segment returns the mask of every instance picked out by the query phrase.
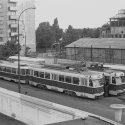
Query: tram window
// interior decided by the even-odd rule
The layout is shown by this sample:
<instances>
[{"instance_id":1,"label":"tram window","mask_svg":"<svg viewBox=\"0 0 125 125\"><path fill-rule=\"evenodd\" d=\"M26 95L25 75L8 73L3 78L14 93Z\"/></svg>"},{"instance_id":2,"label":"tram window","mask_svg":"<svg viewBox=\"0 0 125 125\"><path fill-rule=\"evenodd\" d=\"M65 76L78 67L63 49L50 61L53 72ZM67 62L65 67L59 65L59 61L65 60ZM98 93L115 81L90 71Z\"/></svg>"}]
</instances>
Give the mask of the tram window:
<instances>
[{"instance_id":1,"label":"tram window","mask_svg":"<svg viewBox=\"0 0 125 125\"><path fill-rule=\"evenodd\" d=\"M58 80L58 75L56 74L52 74L52 79L54 80Z\"/></svg>"},{"instance_id":2,"label":"tram window","mask_svg":"<svg viewBox=\"0 0 125 125\"><path fill-rule=\"evenodd\" d=\"M45 73L45 77L46 79L50 79L50 73Z\"/></svg>"},{"instance_id":3,"label":"tram window","mask_svg":"<svg viewBox=\"0 0 125 125\"><path fill-rule=\"evenodd\" d=\"M67 76L65 76L65 82L70 83L71 83L71 77Z\"/></svg>"},{"instance_id":4,"label":"tram window","mask_svg":"<svg viewBox=\"0 0 125 125\"><path fill-rule=\"evenodd\" d=\"M85 79L85 86L87 86L87 79Z\"/></svg>"},{"instance_id":5,"label":"tram window","mask_svg":"<svg viewBox=\"0 0 125 125\"><path fill-rule=\"evenodd\" d=\"M30 70L28 69L26 69L26 74L29 75L30 75Z\"/></svg>"},{"instance_id":6,"label":"tram window","mask_svg":"<svg viewBox=\"0 0 125 125\"><path fill-rule=\"evenodd\" d=\"M79 82L79 78L73 77L73 84L77 84L78 86Z\"/></svg>"},{"instance_id":7,"label":"tram window","mask_svg":"<svg viewBox=\"0 0 125 125\"><path fill-rule=\"evenodd\" d=\"M25 75L25 69L21 69L21 74L24 75Z\"/></svg>"},{"instance_id":8,"label":"tram window","mask_svg":"<svg viewBox=\"0 0 125 125\"><path fill-rule=\"evenodd\" d=\"M2 71L2 67L0 67L0 71Z\"/></svg>"},{"instance_id":9,"label":"tram window","mask_svg":"<svg viewBox=\"0 0 125 125\"><path fill-rule=\"evenodd\" d=\"M40 76L38 74L38 71L34 71L34 76L36 77Z\"/></svg>"},{"instance_id":10,"label":"tram window","mask_svg":"<svg viewBox=\"0 0 125 125\"><path fill-rule=\"evenodd\" d=\"M15 74L16 74L16 69L14 68L12 68L12 73Z\"/></svg>"},{"instance_id":11,"label":"tram window","mask_svg":"<svg viewBox=\"0 0 125 125\"><path fill-rule=\"evenodd\" d=\"M11 73L11 68L7 67L6 70L6 72Z\"/></svg>"},{"instance_id":12,"label":"tram window","mask_svg":"<svg viewBox=\"0 0 125 125\"><path fill-rule=\"evenodd\" d=\"M125 81L125 76L121 76L121 80L123 84Z\"/></svg>"},{"instance_id":13,"label":"tram window","mask_svg":"<svg viewBox=\"0 0 125 125\"><path fill-rule=\"evenodd\" d=\"M30 70L30 71L31 74L29 75L33 76L33 70Z\"/></svg>"},{"instance_id":14,"label":"tram window","mask_svg":"<svg viewBox=\"0 0 125 125\"><path fill-rule=\"evenodd\" d=\"M63 81L64 83L64 76L63 75L59 75L59 81Z\"/></svg>"},{"instance_id":15,"label":"tram window","mask_svg":"<svg viewBox=\"0 0 125 125\"><path fill-rule=\"evenodd\" d=\"M84 78L81 78L81 85L84 85Z\"/></svg>"},{"instance_id":16,"label":"tram window","mask_svg":"<svg viewBox=\"0 0 125 125\"><path fill-rule=\"evenodd\" d=\"M40 77L43 78L44 78L44 72L40 72Z\"/></svg>"},{"instance_id":17,"label":"tram window","mask_svg":"<svg viewBox=\"0 0 125 125\"><path fill-rule=\"evenodd\" d=\"M115 77L112 77L112 83L115 84L116 84L116 82Z\"/></svg>"},{"instance_id":18,"label":"tram window","mask_svg":"<svg viewBox=\"0 0 125 125\"><path fill-rule=\"evenodd\" d=\"M89 86L93 87L93 83L91 79L89 79Z\"/></svg>"},{"instance_id":19,"label":"tram window","mask_svg":"<svg viewBox=\"0 0 125 125\"><path fill-rule=\"evenodd\" d=\"M3 67L3 71L6 72L6 67Z\"/></svg>"}]
</instances>

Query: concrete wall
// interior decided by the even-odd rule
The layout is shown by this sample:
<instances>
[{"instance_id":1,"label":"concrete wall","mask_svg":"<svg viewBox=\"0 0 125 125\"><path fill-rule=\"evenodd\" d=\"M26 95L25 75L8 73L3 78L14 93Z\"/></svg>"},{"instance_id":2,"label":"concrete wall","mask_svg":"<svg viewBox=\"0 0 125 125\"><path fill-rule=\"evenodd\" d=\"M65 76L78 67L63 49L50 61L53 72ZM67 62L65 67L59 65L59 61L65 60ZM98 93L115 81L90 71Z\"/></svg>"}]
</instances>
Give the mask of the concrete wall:
<instances>
[{"instance_id":1,"label":"concrete wall","mask_svg":"<svg viewBox=\"0 0 125 125\"><path fill-rule=\"evenodd\" d=\"M16 119L26 123L29 125L42 125L54 123L64 121L71 120L79 118L85 118L89 115L97 116L86 112L68 107L57 104L50 102L42 100L32 97L14 92L1 88L0 89L0 112L4 114L12 117ZM115 122L106 119L100 116L98 116L99 118L110 122L115 124Z\"/></svg>"},{"instance_id":2,"label":"concrete wall","mask_svg":"<svg viewBox=\"0 0 125 125\"><path fill-rule=\"evenodd\" d=\"M0 88L0 112L4 114L12 117L19 120L31 125L41 125L53 123L70 120L72 119L79 118L72 110L64 107L57 104L56 104L42 100L35 98L24 95L19 94L15 92L9 91L5 89ZM83 113L82 117L86 116Z\"/></svg>"}]
</instances>

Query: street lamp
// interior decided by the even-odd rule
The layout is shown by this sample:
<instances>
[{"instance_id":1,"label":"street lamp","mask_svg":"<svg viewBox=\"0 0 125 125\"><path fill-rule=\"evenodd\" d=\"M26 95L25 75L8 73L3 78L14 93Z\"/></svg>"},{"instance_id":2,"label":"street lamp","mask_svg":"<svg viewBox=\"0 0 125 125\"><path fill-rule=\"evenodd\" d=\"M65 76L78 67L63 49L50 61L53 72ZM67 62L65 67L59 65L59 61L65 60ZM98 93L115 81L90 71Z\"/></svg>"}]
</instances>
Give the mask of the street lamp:
<instances>
[{"instance_id":1,"label":"street lamp","mask_svg":"<svg viewBox=\"0 0 125 125\"><path fill-rule=\"evenodd\" d=\"M18 92L21 93L21 89L20 80L20 48L19 45L20 47L19 40L19 21L22 14L27 10L31 9L35 9L35 7L29 7L31 8L27 8L23 10L20 14L18 18Z\"/></svg>"}]
</instances>

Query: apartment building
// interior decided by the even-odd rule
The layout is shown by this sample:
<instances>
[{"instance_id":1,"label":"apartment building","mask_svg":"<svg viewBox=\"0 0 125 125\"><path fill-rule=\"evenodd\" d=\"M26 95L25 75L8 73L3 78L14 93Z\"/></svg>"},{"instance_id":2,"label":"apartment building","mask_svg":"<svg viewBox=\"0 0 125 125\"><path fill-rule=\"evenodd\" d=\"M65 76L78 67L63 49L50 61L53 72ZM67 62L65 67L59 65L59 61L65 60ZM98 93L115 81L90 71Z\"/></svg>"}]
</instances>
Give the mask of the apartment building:
<instances>
[{"instance_id":1,"label":"apartment building","mask_svg":"<svg viewBox=\"0 0 125 125\"><path fill-rule=\"evenodd\" d=\"M30 8L35 6L35 0L0 0L0 44L3 44L7 42L8 41L17 41L18 39L18 26L17 21L19 16L21 12L27 8ZM35 52L36 50L36 46L35 29L35 9L28 9L30 10L26 10L23 14L22 12L19 22L19 33L20 41L19 41L22 47L22 49L25 49L25 47L29 47L30 49L30 51Z\"/></svg>"},{"instance_id":2,"label":"apartment building","mask_svg":"<svg viewBox=\"0 0 125 125\"><path fill-rule=\"evenodd\" d=\"M17 14L17 1L15 0L0 0L0 44L2 44L8 41L8 40L10 41L17 40L17 22L16 24L17 17L16 12Z\"/></svg>"},{"instance_id":3,"label":"apartment building","mask_svg":"<svg viewBox=\"0 0 125 125\"><path fill-rule=\"evenodd\" d=\"M36 44L35 29L35 9L29 9L27 10L22 14L21 13L20 22L20 34L23 34L21 35L20 36L20 42L22 46L23 49L23 46L25 50L25 46L30 48L31 51L34 52L36 51ZM28 8L32 8L35 7L35 0L18 0L17 4L18 12L17 10L17 15L18 15L24 10Z\"/></svg>"}]
</instances>

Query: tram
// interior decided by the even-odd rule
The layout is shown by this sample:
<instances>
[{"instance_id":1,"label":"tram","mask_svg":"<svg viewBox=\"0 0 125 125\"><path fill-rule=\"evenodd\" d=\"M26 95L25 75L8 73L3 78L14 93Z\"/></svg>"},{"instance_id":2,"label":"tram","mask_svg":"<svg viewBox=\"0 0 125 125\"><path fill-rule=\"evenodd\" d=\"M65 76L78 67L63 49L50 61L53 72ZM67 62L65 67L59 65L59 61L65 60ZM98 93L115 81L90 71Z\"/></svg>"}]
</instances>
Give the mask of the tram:
<instances>
[{"instance_id":1,"label":"tram","mask_svg":"<svg viewBox=\"0 0 125 125\"><path fill-rule=\"evenodd\" d=\"M91 67L88 67L89 69L94 70L101 72L104 74L105 82L104 87L105 95L107 92L107 96L108 94L113 95L119 95L125 92L125 76L124 72L121 71L123 70L119 71L121 70L116 70L115 66L114 69L110 67L110 68L106 66L107 67L102 66L104 65L100 63L94 63L89 66ZM118 66L117 69L119 69Z\"/></svg>"},{"instance_id":2,"label":"tram","mask_svg":"<svg viewBox=\"0 0 125 125\"><path fill-rule=\"evenodd\" d=\"M18 67L17 63L12 63L5 61L1 63L0 64L0 78L4 79L5 80L11 81L18 82ZM29 71L28 66L24 65L20 65L20 82L24 84L28 83L28 78L29 80L28 74L29 76Z\"/></svg>"},{"instance_id":3,"label":"tram","mask_svg":"<svg viewBox=\"0 0 125 125\"><path fill-rule=\"evenodd\" d=\"M87 71L79 73L74 71L71 71L66 69L64 70L50 69L42 67L40 70L40 68L36 68L32 67L34 68L30 68L31 74L30 73L29 84L31 85L43 88L45 88L49 89L54 90L68 94L73 95L84 97L91 98L95 99L101 96L103 96L104 92L103 87L103 74L95 71Z\"/></svg>"},{"instance_id":4,"label":"tram","mask_svg":"<svg viewBox=\"0 0 125 125\"><path fill-rule=\"evenodd\" d=\"M45 64L45 59L41 58L37 58L25 57L21 56L20 58L20 62L25 63L31 65L38 65ZM11 56L7 59L12 62L17 62L18 60L18 56Z\"/></svg>"},{"instance_id":5,"label":"tram","mask_svg":"<svg viewBox=\"0 0 125 125\"><path fill-rule=\"evenodd\" d=\"M39 88L43 88L61 92L66 94L89 98L95 99L103 96L104 92L103 85L103 74L95 71L85 71L83 72L71 71L67 69L63 69L61 70L57 69L49 68L43 66L40 68L31 67L31 66L20 65L20 82L25 84L27 83L30 85L35 86ZM7 62L6 64L5 62L0 64L0 77L6 80L17 82L18 82L18 68L16 64L14 63Z\"/></svg>"},{"instance_id":6,"label":"tram","mask_svg":"<svg viewBox=\"0 0 125 125\"><path fill-rule=\"evenodd\" d=\"M109 68L114 70L121 71L125 73L125 65L120 65L116 64L112 65L114 64L103 64L104 69L105 68Z\"/></svg>"}]
</instances>

